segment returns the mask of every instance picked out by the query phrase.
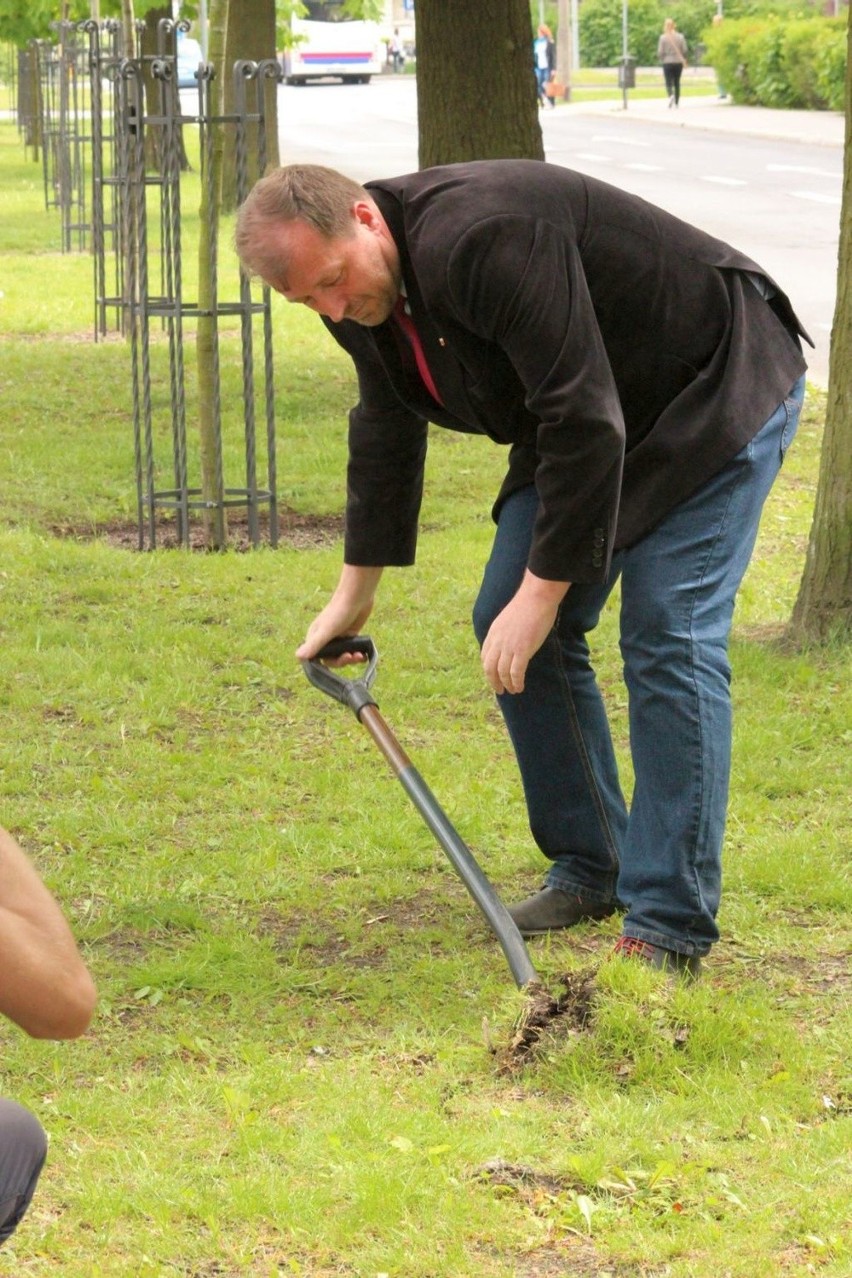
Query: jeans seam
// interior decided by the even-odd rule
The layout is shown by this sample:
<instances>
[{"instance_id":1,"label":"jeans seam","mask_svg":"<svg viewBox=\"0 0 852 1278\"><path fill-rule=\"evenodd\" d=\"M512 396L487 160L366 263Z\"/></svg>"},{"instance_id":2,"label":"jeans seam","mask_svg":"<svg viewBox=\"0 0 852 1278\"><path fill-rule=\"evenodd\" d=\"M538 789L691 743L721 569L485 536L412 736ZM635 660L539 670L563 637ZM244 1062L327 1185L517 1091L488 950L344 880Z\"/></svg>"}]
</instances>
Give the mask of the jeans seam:
<instances>
[{"instance_id":1,"label":"jeans seam","mask_svg":"<svg viewBox=\"0 0 852 1278\"><path fill-rule=\"evenodd\" d=\"M731 487L725 506L716 528L712 543L709 547L690 606L688 627L690 650L690 674L698 713L697 720L700 747L698 757L703 760L704 723L702 719L701 704L694 664L695 640L693 627L695 604L705 580L708 568L728 519L735 492L739 487L742 480L738 479L736 484ZM700 912L708 913L708 906L704 900L701 888L701 879L696 863L700 831L700 815L704 805L706 780L703 767L700 774L699 799L690 841L690 868Z\"/></svg>"},{"instance_id":2,"label":"jeans seam","mask_svg":"<svg viewBox=\"0 0 852 1278\"><path fill-rule=\"evenodd\" d=\"M617 874L619 863L619 853L600 793L589 760L585 742L579 729L578 720L571 690L570 680L565 669L562 647L557 632L559 614L546 642L554 644L563 696L567 710L572 733L582 765L583 771L605 839L610 861L610 874Z\"/></svg>"},{"instance_id":3,"label":"jeans seam","mask_svg":"<svg viewBox=\"0 0 852 1278\"><path fill-rule=\"evenodd\" d=\"M791 441L788 438L788 432L792 424L794 409L797 414L801 412L803 404L793 397L789 397L784 401L785 421L780 434L779 449L780 459L779 463L782 467Z\"/></svg>"}]
</instances>

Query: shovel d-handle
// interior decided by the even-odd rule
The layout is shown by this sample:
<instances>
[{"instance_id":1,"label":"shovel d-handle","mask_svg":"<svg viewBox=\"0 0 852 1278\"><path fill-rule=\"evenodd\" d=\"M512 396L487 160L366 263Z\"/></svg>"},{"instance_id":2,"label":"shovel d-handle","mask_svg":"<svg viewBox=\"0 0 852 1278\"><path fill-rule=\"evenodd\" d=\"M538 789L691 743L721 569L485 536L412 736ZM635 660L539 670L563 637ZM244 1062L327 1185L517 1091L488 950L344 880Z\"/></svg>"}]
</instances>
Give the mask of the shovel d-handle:
<instances>
[{"instance_id":1,"label":"shovel d-handle","mask_svg":"<svg viewBox=\"0 0 852 1278\"><path fill-rule=\"evenodd\" d=\"M338 637L329 643L313 658L301 662L304 672L311 683L326 694L348 706L359 719L363 707L377 704L369 691L375 677L378 661L378 652L371 638L367 636ZM323 664L324 660L337 658L345 653L356 653L365 656L368 664L366 670L356 678L342 675Z\"/></svg>"}]
</instances>

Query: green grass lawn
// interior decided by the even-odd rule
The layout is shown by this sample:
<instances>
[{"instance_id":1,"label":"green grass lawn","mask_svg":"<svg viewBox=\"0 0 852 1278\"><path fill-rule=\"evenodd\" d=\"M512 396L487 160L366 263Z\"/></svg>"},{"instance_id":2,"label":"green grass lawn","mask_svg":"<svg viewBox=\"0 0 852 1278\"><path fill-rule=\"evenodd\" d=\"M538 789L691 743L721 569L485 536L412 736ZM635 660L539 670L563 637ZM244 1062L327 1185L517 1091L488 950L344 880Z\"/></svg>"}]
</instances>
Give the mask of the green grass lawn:
<instances>
[{"instance_id":1,"label":"green grass lawn","mask_svg":"<svg viewBox=\"0 0 852 1278\"><path fill-rule=\"evenodd\" d=\"M570 101L576 103L595 100L623 99L624 92L618 85L618 68L580 68L571 72L570 85ZM659 98L664 100L666 96L661 68L636 67L635 72L635 85L627 91L628 101ZM712 68L700 67L690 67L685 70L681 84L682 97L716 97L718 90L716 78Z\"/></svg>"},{"instance_id":2,"label":"green grass lawn","mask_svg":"<svg viewBox=\"0 0 852 1278\"><path fill-rule=\"evenodd\" d=\"M495 939L355 718L308 686L292 652L337 577L350 369L311 314L275 302L280 502L325 531L250 553L134 552L115 533L135 527L129 351L121 339L92 342L91 261L59 252L59 214L45 211L41 177L11 123L0 124L4 232L0 258L0 649L0 819L31 855L65 907L100 989L100 1006L88 1035L72 1044L35 1042L3 1023L3 1091L32 1107L51 1134L50 1156L30 1214L0 1254L0 1274L24 1278L274 1278L555 1278L785 1278L852 1273L849 1207L852 1087L849 1067L851 654L842 648L796 653L782 643L801 572L814 495L824 399L815 391L766 515L757 552L740 597L733 636L737 731L720 942L695 989L604 961L619 929L614 919L530 946L545 981L600 968L592 1023L554 1035L527 1066L512 1072L498 1066L521 1004ZM530 841L509 745L480 674L468 617L491 528L488 512L505 458L484 441L434 432L417 567L388 572L372 630L383 659L375 690L383 712L502 895L510 899L538 884L543 862ZM596 653L628 785L627 728L613 605L600 624ZM226 432L234 433L239 367L235 342L225 338ZM168 401L163 342L154 348L155 394ZM190 242L197 202L190 176L184 205Z\"/></svg>"}]
</instances>

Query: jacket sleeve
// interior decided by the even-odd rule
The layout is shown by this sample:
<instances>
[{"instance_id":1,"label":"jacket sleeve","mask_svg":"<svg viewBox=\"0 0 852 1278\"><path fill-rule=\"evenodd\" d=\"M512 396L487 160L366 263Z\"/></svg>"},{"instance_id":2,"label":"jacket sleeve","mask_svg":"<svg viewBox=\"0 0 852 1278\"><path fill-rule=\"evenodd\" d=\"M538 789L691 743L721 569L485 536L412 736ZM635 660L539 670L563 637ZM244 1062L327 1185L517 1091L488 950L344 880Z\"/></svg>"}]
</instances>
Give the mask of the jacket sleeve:
<instances>
[{"instance_id":1,"label":"jacket sleeve","mask_svg":"<svg viewBox=\"0 0 852 1278\"><path fill-rule=\"evenodd\" d=\"M476 224L458 243L449 261L449 290L462 322L503 349L522 384L526 409L537 420L535 478L540 503L528 568L546 580L601 581L608 572L616 528L625 443L623 414L573 232L542 218L497 216Z\"/></svg>"},{"instance_id":2,"label":"jacket sleeve","mask_svg":"<svg viewBox=\"0 0 852 1278\"><path fill-rule=\"evenodd\" d=\"M327 328L355 362L360 398L349 414L349 446L344 555L345 563L357 566L406 566L414 563L427 441L428 422L402 404L389 380L377 352L371 332L349 320L337 324L324 320Z\"/></svg>"}]
</instances>

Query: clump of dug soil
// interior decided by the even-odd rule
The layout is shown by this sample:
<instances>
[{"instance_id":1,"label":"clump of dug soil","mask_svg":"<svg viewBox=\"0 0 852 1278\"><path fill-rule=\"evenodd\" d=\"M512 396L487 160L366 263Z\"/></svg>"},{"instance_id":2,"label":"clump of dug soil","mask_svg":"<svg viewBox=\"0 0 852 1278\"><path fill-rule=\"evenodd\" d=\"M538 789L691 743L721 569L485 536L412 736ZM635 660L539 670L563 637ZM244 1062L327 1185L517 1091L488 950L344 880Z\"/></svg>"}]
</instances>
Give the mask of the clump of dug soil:
<instances>
[{"instance_id":1,"label":"clump of dug soil","mask_svg":"<svg viewBox=\"0 0 852 1278\"><path fill-rule=\"evenodd\" d=\"M588 1031L593 1019L595 993L594 972L565 973L559 980L564 992L555 997L539 982L532 982L525 987L526 1004L514 1027L508 1047L495 1053L500 1074L513 1073L531 1061L544 1038L551 1042L555 1037Z\"/></svg>"}]
</instances>

